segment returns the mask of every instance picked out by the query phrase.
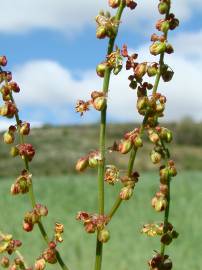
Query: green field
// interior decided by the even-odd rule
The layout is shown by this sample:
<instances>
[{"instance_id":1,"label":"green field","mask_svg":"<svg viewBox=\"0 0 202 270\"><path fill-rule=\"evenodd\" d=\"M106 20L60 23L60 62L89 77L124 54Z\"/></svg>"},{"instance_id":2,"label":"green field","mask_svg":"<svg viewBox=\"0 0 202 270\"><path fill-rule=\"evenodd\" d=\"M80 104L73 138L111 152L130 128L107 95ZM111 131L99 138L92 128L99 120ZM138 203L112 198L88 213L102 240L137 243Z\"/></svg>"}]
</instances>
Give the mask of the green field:
<instances>
[{"instance_id":1,"label":"green field","mask_svg":"<svg viewBox=\"0 0 202 270\"><path fill-rule=\"evenodd\" d=\"M39 202L48 206L50 210L48 217L43 220L51 236L55 221L63 222L65 226L65 232L64 241L60 247L61 252L65 260L69 265L71 270L88 270L93 269L95 241L95 235L89 235L85 233L81 224L74 219L78 210L85 210L95 212L97 204L96 193L96 177L92 175L70 175L67 177L63 176L57 177L39 177L35 176L34 183L37 198L40 198ZM154 173L147 173L142 175L136 188L134 197L128 202L123 203L118 213L114 218L109 227L111 234L111 240L104 247L104 255L103 270L130 270L135 269L142 270L147 269L147 265L146 261L152 256L154 250L159 250L159 238L149 238L139 232L141 227L144 223L162 220L162 214L155 213L151 207L150 202L151 198L158 187L158 175ZM202 235L201 231L202 225L201 219L202 215L202 191L201 186L202 172L192 171L181 173L172 181L172 195L171 214L170 219L180 234L179 238L166 250L170 254L173 261L175 270L197 270L201 269L201 265ZM5 232L12 232L15 238L23 239L23 246L21 250L23 254L29 263L33 263L32 259L38 257L45 246L37 228L37 226L32 233L26 233L22 231L21 227L23 216L25 211L30 210L28 196L13 197L9 195L11 180L0 181L0 194L1 230ZM106 186L106 210L109 210L120 188L119 183L116 187ZM59 269L58 265L47 267L47 269Z\"/></svg>"}]
</instances>

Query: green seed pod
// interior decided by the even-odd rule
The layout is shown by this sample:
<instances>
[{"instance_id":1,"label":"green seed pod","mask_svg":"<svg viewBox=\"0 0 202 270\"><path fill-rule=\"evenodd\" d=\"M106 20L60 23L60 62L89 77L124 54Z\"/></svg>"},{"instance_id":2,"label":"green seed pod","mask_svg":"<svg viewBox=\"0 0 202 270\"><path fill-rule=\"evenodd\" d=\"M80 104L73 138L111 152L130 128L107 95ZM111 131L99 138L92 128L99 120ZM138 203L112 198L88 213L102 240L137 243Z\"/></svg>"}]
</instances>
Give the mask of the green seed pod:
<instances>
[{"instance_id":1,"label":"green seed pod","mask_svg":"<svg viewBox=\"0 0 202 270\"><path fill-rule=\"evenodd\" d=\"M107 31L105 27L103 26L99 26L96 31L96 37L99 39L104 39L106 37L107 33Z\"/></svg>"},{"instance_id":2,"label":"green seed pod","mask_svg":"<svg viewBox=\"0 0 202 270\"><path fill-rule=\"evenodd\" d=\"M150 47L150 53L155 56L165 52L166 50L166 43L164 42L157 42L153 43Z\"/></svg>"},{"instance_id":3,"label":"green seed pod","mask_svg":"<svg viewBox=\"0 0 202 270\"><path fill-rule=\"evenodd\" d=\"M102 78L104 77L107 66L107 63L103 62L103 63L98 64L96 70L98 76Z\"/></svg>"},{"instance_id":4,"label":"green seed pod","mask_svg":"<svg viewBox=\"0 0 202 270\"><path fill-rule=\"evenodd\" d=\"M102 229L104 230L99 231L98 238L100 242L104 243L108 242L110 238L110 234L108 230L106 229Z\"/></svg>"},{"instance_id":5,"label":"green seed pod","mask_svg":"<svg viewBox=\"0 0 202 270\"><path fill-rule=\"evenodd\" d=\"M160 14L162 14L162 15L167 13L169 9L169 7L168 3L164 2L160 2L162 3L159 3L158 8Z\"/></svg>"}]
</instances>

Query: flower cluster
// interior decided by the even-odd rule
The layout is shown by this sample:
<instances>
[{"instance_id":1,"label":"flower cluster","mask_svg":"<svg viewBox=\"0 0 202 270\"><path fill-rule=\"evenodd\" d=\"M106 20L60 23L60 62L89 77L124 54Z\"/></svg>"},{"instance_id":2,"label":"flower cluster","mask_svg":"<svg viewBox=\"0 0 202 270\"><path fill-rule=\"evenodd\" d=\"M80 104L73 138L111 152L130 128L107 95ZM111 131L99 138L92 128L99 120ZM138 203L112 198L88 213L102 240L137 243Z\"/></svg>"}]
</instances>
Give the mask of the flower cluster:
<instances>
[{"instance_id":1,"label":"flower cluster","mask_svg":"<svg viewBox=\"0 0 202 270\"><path fill-rule=\"evenodd\" d=\"M92 214L88 214L90 213L79 211L76 217L76 219L82 221L84 225L85 231L88 233L95 233L97 230L99 233L99 238L102 243L103 241L103 243L108 241L110 236L109 233L109 232L106 228L106 226L109 222L109 217L105 215Z\"/></svg>"},{"instance_id":2,"label":"flower cluster","mask_svg":"<svg viewBox=\"0 0 202 270\"><path fill-rule=\"evenodd\" d=\"M170 260L168 255L163 255L156 253L153 257L148 263L150 270L171 270L172 268L172 264L171 260Z\"/></svg>"},{"instance_id":3,"label":"flower cluster","mask_svg":"<svg viewBox=\"0 0 202 270\"><path fill-rule=\"evenodd\" d=\"M23 229L27 232L29 232L33 230L35 224L36 224L40 221L41 217L43 217L48 215L48 211L47 207L40 204L36 204L34 208L30 211L25 214L23 225Z\"/></svg>"},{"instance_id":4,"label":"flower cluster","mask_svg":"<svg viewBox=\"0 0 202 270\"><path fill-rule=\"evenodd\" d=\"M82 172L88 167L92 168L96 168L98 165L102 163L102 159L101 155L99 151L96 150L94 151L89 152L86 156L82 157L78 160L76 165L76 169L78 172Z\"/></svg>"},{"instance_id":5,"label":"flower cluster","mask_svg":"<svg viewBox=\"0 0 202 270\"><path fill-rule=\"evenodd\" d=\"M11 194L14 195L20 194L24 194L30 191L29 190L29 189L32 183L32 176L27 170L23 170L20 175L16 180L14 184L12 184L11 189Z\"/></svg>"},{"instance_id":6,"label":"flower cluster","mask_svg":"<svg viewBox=\"0 0 202 270\"><path fill-rule=\"evenodd\" d=\"M0 253L2 253L6 252L10 255L19 247L22 245L21 241L17 240L14 240L12 235L10 234L2 234L1 232L0 237Z\"/></svg>"}]
</instances>

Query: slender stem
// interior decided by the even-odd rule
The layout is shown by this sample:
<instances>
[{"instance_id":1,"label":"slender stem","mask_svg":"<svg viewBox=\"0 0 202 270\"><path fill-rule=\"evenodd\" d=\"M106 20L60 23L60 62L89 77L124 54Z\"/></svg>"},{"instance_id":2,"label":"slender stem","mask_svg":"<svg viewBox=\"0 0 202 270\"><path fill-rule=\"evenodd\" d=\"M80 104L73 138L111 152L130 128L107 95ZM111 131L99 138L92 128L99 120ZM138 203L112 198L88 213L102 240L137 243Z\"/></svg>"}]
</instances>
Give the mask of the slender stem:
<instances>
[{"instance_id":1,"label":"slender stem","mask_svg":"<svg viewBox=\"0 0 202 270\"><path fill-rule=\"evenodd\" d=\"M37 223L41 234L43 238L47 245L50 241L49 238L41 220ZM33 187L33 183L31 183L29 190L29 192L30 202L33 208L35 207L36 203L35 195L34 192ZM21 122L20 120L18 110L15 114L16 123L17 123L19 137L20 143L24 143L24 139L23 135L20 134L19 130ZM59 264L63 270L69 270L69 269L65 264L62 259L58 251L56 251L56 254L57 260ZM29 170L29 163L26 157L25 156L24 161L25 168L28 172ZM15 105L15 101L11 92L10 96L11 100Z\"/></svg>"},{"instance_id":2,"label":"slender stem","mask_svg":"<svg viewBox=\"0 0 202 270\"><path fill-rule=\"evenodd\" d=\"M104 178L105 162L105 158L106 130L106 123L107 109L107 105L106 108L101 112L100 129L99 149L100 151L102 162L98 167L98 204L99 214L103 215L104 213ZM98 237L99 231L97 232L96 249L96 254L95 265L94 269L96 270L100 270L101 268L102 262L102 258L103 244L99 241ZM103 91L106 95L108 93L110 80L111 72L111 68L107 67L104 78L103 85ZM118 26L115 34L113 38L110 38L108 46L107 55L111 54L114 48L115 41L117 36L119 27ZM116 15L116 20L119 21L122 15L123 11L125 7L125 3L126 2L122 1L121 2Z\"/></svg>"},{"instance_id":3,"label":"slender stem","mask_svg":"<svg viewBox=\"0 0 202 270\"><path fill-rule=\"evenodd\" d=\"M22 261L23 265L22 267L24 267L21 269L25 269L23 270L28 269L28 266L24 259L24 258L19 250L15 250L16 255L18 256L21 261Z\"/></svg>"}]
</instances>

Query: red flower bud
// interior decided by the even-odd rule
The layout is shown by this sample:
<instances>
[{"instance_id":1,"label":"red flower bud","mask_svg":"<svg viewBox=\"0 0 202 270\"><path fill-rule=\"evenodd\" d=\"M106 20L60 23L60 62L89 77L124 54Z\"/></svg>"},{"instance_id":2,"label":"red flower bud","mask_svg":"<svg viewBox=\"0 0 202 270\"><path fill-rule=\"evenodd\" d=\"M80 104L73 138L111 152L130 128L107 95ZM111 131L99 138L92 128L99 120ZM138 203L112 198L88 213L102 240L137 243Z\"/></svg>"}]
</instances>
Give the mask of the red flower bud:
<instances>
[{"instance_id":1,"label":"red flower bud","mask_svg":"<svg viewBox=\"0 0 202 270\"><path fill-rule=\"evenodd\" d=\"M8 268L10 263L9 260L9 258L5 256L1 258L0 265L4 268Z\"/></svg>"},{"instance_id":2,"label":"red flower bud","mask_svg":"<svg viewBox=\"0 0 202 270\"><path fill-rule=\"evenodd\" d=\"M132 144L131 140L129 139L125 140L122 140L119 144L119 152L123 153L121 154L126 154L131 150L133 145Z\"/></svg>"},{"instance_id":3,"label":"red flower bud","mask_svg":"<svg viewBox=\"0 0 202 270\"><path fill-rule=\"evenodd\" d=\"M32 145L30 144L24 143L26 144L22 144L18 145L19 155L23 157L22 158L26 157L29 160L27 161L31 161L35 154L35 151Z\"/></svg>"},{"instance_id":4,"label":"red flower bud","mask_svg":"<svg viewBox=\"0 0 202 270\"><path fill-rule=\"evenodd\" d=\"M23 229L27 232L31 232L33 229L34 225L30 223L24 222L23 223Z\"/></svg>"},{"instance_id":5,"label":"red flower bud","mask_svg":"<svg viewBox=\"0 0 202 270\"><path fill-rule=\"evenodd\" d=\"M87 156L80 158L77 162L76 166L76 170L79 172L83 172L88 166L89 165L88 160L88 156L86 157Z\"/></svg>"},{"instance_id":6,"label":"red flower bud","mask_svg":"<svg viewBox=\"0 0 202 270\"><path fill-rule=\"evenodd\" d=\"M6 56L0 56L0 65L2 66L6 66L7 64L7 60Z\"/></svg>"}]
</instances>

